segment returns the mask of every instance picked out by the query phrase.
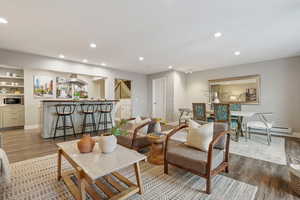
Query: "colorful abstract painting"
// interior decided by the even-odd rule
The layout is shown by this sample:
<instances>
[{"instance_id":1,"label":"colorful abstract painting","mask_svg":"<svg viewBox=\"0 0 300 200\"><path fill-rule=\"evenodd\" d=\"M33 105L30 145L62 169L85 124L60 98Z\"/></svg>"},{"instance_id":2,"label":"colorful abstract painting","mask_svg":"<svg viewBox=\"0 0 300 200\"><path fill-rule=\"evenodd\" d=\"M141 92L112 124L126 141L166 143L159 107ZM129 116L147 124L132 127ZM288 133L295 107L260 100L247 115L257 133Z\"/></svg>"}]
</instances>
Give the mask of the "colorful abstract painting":
<instances>
[{"instance_id":1,"label":"colorful abstract painting","mask_svg":"<svg viewBox=\"0 0 300 200\"><path fill-rule=\"evenodd\" d=\"M54 81L52 77L46 76L34 76L34 95L35 97L46 98L50 98L54 97Z\"/></svg>"}]
</instances>

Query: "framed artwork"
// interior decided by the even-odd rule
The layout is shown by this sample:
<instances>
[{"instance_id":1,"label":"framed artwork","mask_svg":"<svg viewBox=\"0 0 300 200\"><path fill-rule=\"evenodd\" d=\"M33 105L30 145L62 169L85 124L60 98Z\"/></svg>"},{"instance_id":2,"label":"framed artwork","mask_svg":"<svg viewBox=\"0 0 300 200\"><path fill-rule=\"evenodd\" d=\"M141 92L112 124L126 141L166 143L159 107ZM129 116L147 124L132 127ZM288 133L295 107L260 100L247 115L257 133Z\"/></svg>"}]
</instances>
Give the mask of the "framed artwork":
<instances>
[{"instance_id":1,"label":"framed artwork","mask_svg":"<svg viewBox=\"0 0 300 200\"><path fill-rule=\"evenodd\" d=\"M68 82L66 78L62 77L56 77L56 98L72 98L72 85Z\"/></svg>"},{"instance_id":2,"label":"framed artwork","mask_svg":"<svg viewBox=\"0 0 300 200\"><path fill-rule=\"evenodd\" d=\"M34 97L45 98L53 98L54 96L54 81L52 77L46 76L34 76L34 93Z\"/></svg>"},{"instance_id":3,"label":"framed artwork","mask_svg":"<svg viewBox=\"0 0 300 200\"><path fill-rule=\"evenodd\" d=\"M220 79L213 80L209 80L210 102L213 103L229 103L252 104L260 104L260 75L248 75L250 76L235 77Z\"/></svg>"}]
</instances>

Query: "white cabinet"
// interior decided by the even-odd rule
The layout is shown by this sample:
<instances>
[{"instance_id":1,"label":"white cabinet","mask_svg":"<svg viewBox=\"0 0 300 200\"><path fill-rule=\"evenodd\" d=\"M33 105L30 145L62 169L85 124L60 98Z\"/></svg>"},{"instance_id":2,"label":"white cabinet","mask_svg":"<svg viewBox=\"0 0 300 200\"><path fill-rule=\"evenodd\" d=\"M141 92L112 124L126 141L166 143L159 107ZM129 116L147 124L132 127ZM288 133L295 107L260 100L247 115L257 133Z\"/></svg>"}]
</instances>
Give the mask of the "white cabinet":
<instances>
[{"instance_id":1,"label":"white cabinet","mask_svg":"<svg viewBox=\"0 0 300 200\"><path fill-rule=\"evenodd\" d=\"M22 105L7 105L9 106L5 106L0 109L0 116L1 128L6 128L13 127L24 126L25 122L24 117L24 106Z\"/></svg>"}]
</instances>

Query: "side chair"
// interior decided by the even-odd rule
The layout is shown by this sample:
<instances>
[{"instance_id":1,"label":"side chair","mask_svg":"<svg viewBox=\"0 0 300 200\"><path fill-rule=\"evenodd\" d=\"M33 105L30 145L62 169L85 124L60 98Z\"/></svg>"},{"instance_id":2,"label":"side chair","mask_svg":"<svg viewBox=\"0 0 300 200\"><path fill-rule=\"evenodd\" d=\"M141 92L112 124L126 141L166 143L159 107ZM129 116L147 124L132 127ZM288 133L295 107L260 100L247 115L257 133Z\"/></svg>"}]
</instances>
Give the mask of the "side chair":
<instances>
[{"instance_id":1,"label":"side chair","mask_svg":"<svg viewBox=\"0 0 300 200\"><path fill-rule=\"evenodd\" d=\"M209 148L208 152L202 151L195 148L189 147L183 143L170 138L181 130L188 127L187 125L183 125L172 130L167 136L165 145L164 156L164 173L168 175L168 166L169 164L186 170L202 177L206 179L206 193L211 194L211 179L216 175L223 171L228 173L229 159L229 151L230 135L230 131L228 131L228 123L214 123L214 132L213 138L209 145Z\"/></svg>"},{"instance_id":2,"label":"side chair","mask_svg":"<svg viewBox=\"0 0 300 200\"><path fill-rule=\"evenodd\" d=\"M128 135L125 135L117 136L117 143L128 148L138 151L146 147L151 145L151 143L147 138L147 134L141 133L141 129L148 125L148 129L147 133L152 132L149 130L150 126L156 123L156 121L152 119L149 119L149 121L144 123L133 129L132 130L130 126L128 131L127 129ZM131 118L127 120L130 121L136 120L134 119L136 118Z\"/></svg>"}]
</instances>

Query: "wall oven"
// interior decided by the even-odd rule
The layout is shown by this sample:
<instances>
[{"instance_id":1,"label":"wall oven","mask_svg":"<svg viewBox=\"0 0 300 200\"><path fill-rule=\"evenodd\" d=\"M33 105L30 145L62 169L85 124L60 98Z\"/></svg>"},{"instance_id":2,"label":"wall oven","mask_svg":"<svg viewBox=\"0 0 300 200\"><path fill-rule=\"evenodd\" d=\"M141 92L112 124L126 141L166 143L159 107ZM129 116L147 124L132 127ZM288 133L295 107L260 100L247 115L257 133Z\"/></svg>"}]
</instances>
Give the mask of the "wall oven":
<instances>
[{"instance_id":1,"label":"wall oven","mask_svg":"<svg viewBox=\"0 0 300 200\"><path fill-rule=\"evenodd\" d=\"M23 104L23 98L21 97L7 97L3 99L3 103L6 104Z\"/></svg>"}]
</instances>

